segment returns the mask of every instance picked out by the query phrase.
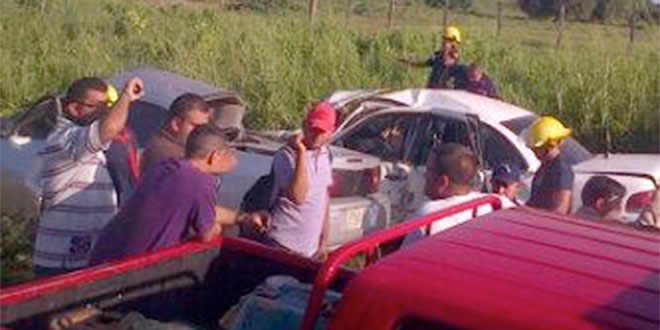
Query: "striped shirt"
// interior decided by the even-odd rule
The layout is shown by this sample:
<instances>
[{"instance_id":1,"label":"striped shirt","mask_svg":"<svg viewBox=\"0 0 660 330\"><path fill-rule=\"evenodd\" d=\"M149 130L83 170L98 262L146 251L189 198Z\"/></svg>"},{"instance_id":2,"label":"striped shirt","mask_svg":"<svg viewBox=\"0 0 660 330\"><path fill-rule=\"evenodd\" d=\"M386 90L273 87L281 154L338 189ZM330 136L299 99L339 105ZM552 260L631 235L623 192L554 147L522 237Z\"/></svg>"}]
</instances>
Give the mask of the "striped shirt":
<instances>
[{"instance_id":1,"label":"striped shirt","mask_svg":"<svg viewBox=\"0 0 660 330\"><path fill-rule=\"evenodd\" d=\"M38 153L43 163L39 176L39 183L42 190L42 210L36 236L35 249L33 257L34 264L43 267L72 269L88 266L91 249L101 231L117 211L117 196L107 168L104 152L109 146L109 142L105 145L100 142L99 122L97 121L88 126L79 126L61 115L53 132L49 135L45 148Z\"/></svg>"}]
</instances>

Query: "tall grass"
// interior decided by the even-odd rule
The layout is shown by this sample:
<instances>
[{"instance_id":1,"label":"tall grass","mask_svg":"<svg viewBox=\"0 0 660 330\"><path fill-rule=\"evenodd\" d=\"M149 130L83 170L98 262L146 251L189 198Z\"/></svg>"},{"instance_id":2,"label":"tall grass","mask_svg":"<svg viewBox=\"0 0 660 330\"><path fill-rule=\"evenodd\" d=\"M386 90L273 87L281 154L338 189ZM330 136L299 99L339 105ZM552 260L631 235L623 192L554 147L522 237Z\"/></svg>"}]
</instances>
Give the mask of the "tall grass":
<instances>
[{"instance_id":1,"label":"tall grass","mask_svg":"<svg viewBox=\"0 0 660 330\"><path fill-rule=\"evenodd\" d=\"M427 71L398 65L394 58L406 54L428 55L438 43L438 27L427 24L437 18L432 11L415 11L417 19L399 23L399 28L388 32L368 24L375 19L328 14L322 17L311 28L302 13L267 15L244 12L220 12L210 8L192 9L180 6L154 6L136 2L68 0L7 0L0 3L0 77L0 113L6 114L48 91L61 90L75 78L85 75L110 76L125 69L140 65L152 65L237 90L247 98L253 110L248 117L248 124L256 128L293 127L299 123L302 107L309 99L321 97L339 89L364 88L402 88L425 85ZM651 37L629 57L617 43L625 45L625 33L616 39L601 32L606 27L581 25L576 28L577 42L558 52L552 48L552 34L544 34L551 24L511 20L507 38L494 39L491 25L478 17L458 16L454 20L461 20L468 39L464 48L464 59L481 61L499 84L506 100L542 113L556 114L579 132L580 139L596 152L604 149L603 127L607 127L613 138L615 149L629 151L658 151L659 71L660 56L653 46L658 31L647 32ZM590 35L603 40L600 44L588 39Z\"/></svg>"}]
</instances>

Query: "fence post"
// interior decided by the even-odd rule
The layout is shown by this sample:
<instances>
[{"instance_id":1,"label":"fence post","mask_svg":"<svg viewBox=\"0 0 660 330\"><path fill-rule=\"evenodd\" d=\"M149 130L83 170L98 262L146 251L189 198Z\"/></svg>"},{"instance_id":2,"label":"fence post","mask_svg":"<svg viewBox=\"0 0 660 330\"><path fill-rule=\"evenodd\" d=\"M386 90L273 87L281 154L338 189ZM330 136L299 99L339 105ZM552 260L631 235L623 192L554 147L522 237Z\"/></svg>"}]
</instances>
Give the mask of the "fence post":
<instances>
[{"instance_id":1,"label":"fence post","mask_svg":"<svg viewBox=\"0 0 660 330\"><path fill-rule=\"evenodd\" d=\"M318 0L310 0L309 3L309 16L310 22L313 22L316 15L317 10Z\"/></svg>"},{"instance_id":2,"label":"fence post","mask_svg":"<svg viewBox=\"0 0 660 330\"><path fill-rule=\"evenodd\" d=\"M395 1L397 0L390 0L390 4L388 14L388 29L391 29L393 25L393 19L395 8Z\"/></svg>"},{"instance_id":3,"label":"fence post","mask_svg":"<svg viewBox=\"0 0 660 330\"><path fill-rule=\"evenodd\" d=\"M558 34L557 33L556 47L558 50L561 46L561 43L563 35L566 7L566 2L562 0L561 0L559 10L559 16L556 22L555 23Z\"/></svg>"},{"instance_id":4,"label":"fence post","mask_svg":"<svg viewBox=\"0 0 660 330\"><path fill-rule=\"evenodd\" d=\"M446 28L448 25L448 18L449 12L450 0L445 0L444 4L443 15L443 28Z\"/></svg>"},{"instance_id":5,"label":"fence post","mask_svg":"<svg viewBox=\"0 0 660 330\"><path fill-rule=\"evenodd\" d=\"M497 4L497 24L496 37L500 38L501 27L502 9L502 1L498 1Z\"/></svg>"},{"instance_id":6,"label":"fence post","mask_svg":"<svg viewBox=\"0 0 660 330\"><path fill-rule=\"evenodd\" d=\"M352 10L353 0L347 0L347 5L345 14L346 16L347 21L352 12Z\"/></svg>"},{"instance_id":7,"label":"fence post","mask_svg":"<svg viewBox=\"0 0 660 330\"><path fill-rule=\"evenodd\" d=\"M629 35L629 52L632 52L633 48L633 45L635 37L635 29L638 17L637 13L632 12L634 13L631 13L628 19Z\"/></svg>"}]
</instances>

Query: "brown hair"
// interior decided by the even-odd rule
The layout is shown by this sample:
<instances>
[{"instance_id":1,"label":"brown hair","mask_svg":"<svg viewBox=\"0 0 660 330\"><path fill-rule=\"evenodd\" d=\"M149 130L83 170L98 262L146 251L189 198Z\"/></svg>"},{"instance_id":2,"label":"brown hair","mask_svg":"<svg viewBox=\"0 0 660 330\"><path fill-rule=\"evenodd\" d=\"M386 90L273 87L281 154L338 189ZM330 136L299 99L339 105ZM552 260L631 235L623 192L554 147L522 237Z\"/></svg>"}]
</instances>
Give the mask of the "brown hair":
<instances>
[{"instance_id":1,"label":"brown hair","mask_svg":"<svg viewBox=\"0 0 660 330\"><path fill-rule=\"evenodd\" d=\"M168 115L166 123L170 121L175 117L185 117L187 113L195 110L200 111L206 113L210 112L211 108L207 103L200 95L192 93L184 93L175 99L170 106Z\"/></svg>"},{"instance_id":2,"label":"brown hair","mask_svg":"<svg viewBox=\"0 0 660 330\"><path fill-rule=\"evenodd\" d=\"M452 184L463 185L469 185L477 173L478 167L478 162L476 157L472 151L463 145L456 143L447 143L434 146L431 152L430 163L430 167L434 170L436 175L445 175L450 178Z\"/></svg>"},{"instance_id":3,"label":"brown hair","mask_svg":"<svg viewBox=\"0 0 660 330\"><path fill-rule=\"evenodd\" d=\"M84 102L86 98L86 95L89 90L95 90L103 93L107 92L108 86L104 81L99 78L95 77L83 77L73 82L67 90L66 95L64 99L65 103L76 102Z\"/></svg>"},{"instance_id":4,"label":"brown hair","mask_svg":"<svg viewBox=\"0 0 660 330\"><path fill-rule=\"evenodd\" d=\"M207 156L211 151L221 151L228 148L227 141L228 140L224 131L211 124L207 124L195 128L188 137L186 142L185 153L186 158L202 158Z\"/></svg>"}]
</instances>

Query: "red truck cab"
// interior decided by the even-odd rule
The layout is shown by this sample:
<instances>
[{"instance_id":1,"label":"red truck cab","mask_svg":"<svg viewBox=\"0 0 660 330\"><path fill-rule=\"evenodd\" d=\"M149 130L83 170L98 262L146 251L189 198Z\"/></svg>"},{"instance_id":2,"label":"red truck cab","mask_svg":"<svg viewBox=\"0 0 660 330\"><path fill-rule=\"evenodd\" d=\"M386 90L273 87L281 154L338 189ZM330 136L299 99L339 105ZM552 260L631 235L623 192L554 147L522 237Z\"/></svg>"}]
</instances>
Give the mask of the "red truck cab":
<instances>
[{"instance_id":1,"label":"red truck cab","mask_svg":"<svg viewBox=\"0 0 660 330\"><path fill-rule=\"evenodd\" d=\"M288 274L304 282L313 284L306 309L300 323L300 329L314 329L319 316L325 290L331 289L342 293L339 303L329 317L329 329L365 329L528 328L616 328L657 329L660 325L660 238L649 234L577 220L524 208L496 211L442 232L376 260L378 247L452 214L490 203L497 209L501 206L498 198L486 197L403 223L352 242L333 252L324 264L237 238L225 238L209 244L193 243L68 274L3 289L0 295L1 320L4 327L13 329L42 328L63 320L58 314L73 319L72 310L93 306L94 310L110 310L121 313L135 309L153 318L164 320L181 317L212 328L225 311L270 274ZM356 255L366 252L368 265L359 272L341 266Z\"/></svg>"}]
</instances>

